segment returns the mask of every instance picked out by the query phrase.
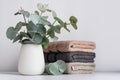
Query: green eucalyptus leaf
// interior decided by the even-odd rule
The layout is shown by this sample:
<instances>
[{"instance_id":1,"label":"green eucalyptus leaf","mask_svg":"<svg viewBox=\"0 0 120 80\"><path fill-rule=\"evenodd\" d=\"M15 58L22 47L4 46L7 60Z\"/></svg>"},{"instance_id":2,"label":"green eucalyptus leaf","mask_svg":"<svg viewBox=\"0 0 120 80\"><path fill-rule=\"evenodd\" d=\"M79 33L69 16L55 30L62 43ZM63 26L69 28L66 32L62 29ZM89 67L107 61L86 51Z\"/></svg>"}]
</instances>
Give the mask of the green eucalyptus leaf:
<instances>
[{"instance_id":1,"label":"green eucalyptus leaf","mask_svg":"<svg viewBox=\"0 0 120 80\"><path fill-rule=\"evenodd\" d=\"M15 15L21 15L21 13L19 11L14 14Z\"/></svg>"},{"instance_id":2,"label":"green eucalyptus leaf","mask_svg":"<svg viewBox=\"0 0 120 80\"><path fill-rule=\"evenodd\" d=\"M57 41L59 38L57 36L53 36L55 37L51 38L52 41Z\"/></svg>"},{"instance_id":3,"label":"green eucalyptus leaf","mask_svg":"<svg viewBox=\"0 0 120 80\"><path fill-rule=\"evenodd\" d=\"M60 34L61 26L57 25L52 27L54 28L54 30L56 33Z\"/></svg>"},{"instance_id":4,"label":"green eucalyptus leaf","mask_svg":"<svg viewBox=\"0 0 120 80\"><path fill-rule=\"evenodd\" d=\"M63 26L65 30L67 30L69 32L71 31L67 28L67 24L65 23L64 22L64 26Z\"/></svg>"},{"instance_id":5,"label":"green eucalyptus leaf","mask_svg":"<svg viewBox=\"0 0 120 80\"><path fill-rule=\"evenodd\" d=\"M39 3L38 5L37 3L37 7L40 11L40 15L38 11L35 11L34 14L31 14L27 11L25 11L22 9L15 13L15 15L20 15L22 14L24 18L28 20L29 21L25 23L23 22L18 22L15 28L13 27L8 28L6 33L7 37L8 38L14 42L18 41L24 44L41 44L45 49L48 45L49 41L49 37L55 40L56 40L59 38L55 36L56 33L60 34L61 28L63 28L69 32L71 31L67 28L67 23L66 23L59 18L57 16L56 12L52 10L48 9L48 5L46 4ZM41 15L45 12L47 12L45 11L52 12L52 15L56 23L57 22L60 26L60 27L54 24L55 23L51 24L51 23L48 19L47 21L48 17L48 16ZM70 23L73 27L75 29L77 29L77 18L73 16L72 15L69 19ZM21 30L22 26L26 26L26 30L23 32L21 32ZM49 26L49 29L48 29L45 27L46 25ZM54 65L55 68L56 64L56 62ZM57 71L52 71L55 72L57 73ZM62 70L59 72L63 72ZM26 32L27 30L27 34ZM18 33L19 32L21 33Z\"/></svg>"},{"instance_id":6,"label":"green eucalyptus leaf","mask_svg":"<svg viewBox=\"0 0 120 80\"><path fill-rule=\"evenodd\" d=\"M53 63L50 63L46 65L45 69L48 74L55 75L59 75L65 72L66 68L66 65L64 61L60 60L57 61Z\"/></svg>"},{"instance_id":7,"label":"green eucalyptus leaf","mask_svg":"<svg viewBox=\"0 0 120 80\"><path fill-rule=\"evenodd\" d=\"M33 31L28 31L27 33L30 38L32 38L33 37L35 32L34 31L32 32Z\"/></svg>"},{"instance_id":8,"label":"green eucalyptus leaf","mask_svg":"<svg viewBox=\"0 0 120 80\"><path fill-rule=\"evenodd\" d=\"M15 28L16 31L20 31L18 30L22 29L20 28L26 24L22 22L18 22Z\"/></svg>"},{"instance_id":9,"label":"green eucalyptus leaf","mask_svg":"<svg viewBox=\"0 0 120 80\"><path fill-rule=\"evenodd\" d=\"M58 22L63 28L64 26L64 30L65 29L69 32L71 31L67 28L67 24L63 22L60 18L56 17L53 18L57 21L58 21Z\"/></svg>"},{"instance_id":10,"label":"green eucalyptus leaf","mask_svg":"<svg viewBox=\"0 0 120 80\"><path fill-rule=\"evenodd\" d=\"M60 72L63 73L65 72L66 68L66 63L63 61L61 60L59 60L55 62L58 66Z\"/></svg>"},{"instance_id":11,"label":"green eucalyptus leaf","mask_svg":"<svg viewBox=\"0 0 120 80\"><path fill-rule=\"evenodd\" d=\"M48 6L47 4L38 3L37 6L37 7L41 12L45 12L47 10Z\"/></svg>"},{"instance_id":12,"label":"green eucalyptus leaf","mask_svg":"<svg viewBox=\"0 0 120 80\"><path fill-rule=\"evenodd\" d=\"M37 32L41 34L41 35L45 35L46 33L46 27L45 29L44 25L40 24L37 24L38 30L37 28Z\"/></svg>"},{"instance_id":13,"label":"green eucalyptus leaf","mask_svg":"<svg viewBox=\"0 0 120 80\"><path fill-rule=\"evenodd\" d=\"M35 24L39 23L40 19L41 20L39 15L35 14L31 14L29 18L30 18L30 22L31 21Z\"/></svg>"},{"instance_id":14,"label":"green eucalyptus leaf","mask_svg":"<svg viewBox=\"0 0 120 80\"><path fill-rule=\"evenodd\" d=\"M14 38L13 43L16 42L21 39L21 35L18 35Z\"/></svg>"},{"instance_id":15,"label":"green eucalyptus leaf","mask_svg":"<svg viewBox=\"0 0 120 80\"><path fill-rule=\"evenodd\" d=\"M77 25L75 23L71 23L71 24L75 30L76 28L77 30Z\"/></svg>"},{"instance_id":16,"label":"green eucalyptus leaf","mask_svg":"<svg viewBox=\"0 0 120 80\"><path fill-rule=\"evenodd\" d=\"M59 18L58 17L54 17L55 20L63 27L64 26L64 22Z\"/></svg>"},{"instance_id":17,"label":"green eucalyptus leaf","mask_svg":"<svg viewBox=\"0 0 120 80\"><path fill-rule=\"evenodd\" d=\"M29 12L22 9L19 11L19 12L24 15L24 16L28 18L30 15L30 13Z\"/></svg>"},{"instance_id":18,"label":"green eucalyptus leaf","mask_svg":"<svg viewBox=\"0 0 120 80\"><path fill-rule=\"evenodd\" d=\"M37 11L33 12L38 15L39 15L39 12Z\"/></svg>"},{"instance_id":19,"label":"green eucalyptus leaf","mask_svg":"<svg viewBox=\"0 0 120 80\"><path fill-rule=\"evenodd\" d=\"M49 64L45 64L45 72L48 72L48 70L50 63Z\"/></svg>"},{"instance_id":20,"label":"green eucalyptus leaf","mask_svg":"<svg viewBox=\"0 0 120 80\"><path fill-rule=\"evenodd\" d=\"M31 21L30 21L27 26L27 28L28 32L32 31L36 31L37 29L36 25Z\"/></svg>"},{"instance_id":21,"label":"green eucalyptus leaf","mask_svg":"<svg viewBox=\"0 0 120 80\"><path fill-rule=\"evenodd\" d=\"M11 40L15 38L17 33L17 32L14 27L9 27L7 30L6 34L7 38L9 38Z\"/></svg>"},{"instance_id":22,"label":"green eucalyptus leaf","mask_svg":"<svg viewBox=\"0 0 120 80\"><path fill-rule=\"evenodd\" d=\"M56 37L55 36L54 30L51 28L49 29L48 30L47 34L52 38Z\"/></svg>"},{"instance_id":23,"label":"green eucalyptus leaf","mask_svg":"<svg viewBox=\"0 0 120 80\"><path fill-rule=\"evenodd\" d=\"M59 68L57 64L56 63L52 63L54 64L51 64L49 68L49 72L53 75L59 75L63 73L59 72Z\"/></svg>"},{"instance_id":24,"label":"green eucalyptus leaf","mask_svg":"<svg viewBox=\"0 0 120 80\"><path fill-rule=\"evenodd\" d=\"M42 37L39 33L35 33L34 37L33 35L33 40L35 44L40 44L42 41Z\"/></svg>"},{"instance_id":25,"label":"green eucalyptus leaf","mask_svg":"<svg viewBox=\"0 0 120 80\"><path fill-rule=\"evenodd\" d=\"M27 38L30 38L28 34L24 32L20 32L20 35Z\"/></svg>"},{"instance_id":26,"label":"green eucalyptus leaf","mask_svg":"<svg viewBox=\"0 0 120 80\"><path fill-rule=\"evenodd\" d=\"M55 11L52 11L52 15L53 17L57 17L57 15Z\"/></svg>"},{"instance_id":27,"label":"green eucalyptus leaf","mask_svg":"<svg viewBox=\"0 0 120 80\"><path fill-rule=\"evenodd\" d=\"M49 74L51 74L49 70L49 67L53 64L51 63L47 64L45 66L45 71Z\"/></svg>"},{"instance_id":28,"label":"green eucalyptus leaf","mask_svg":"<svg viewBox=\"0 0 120 80\"><path fill-rule=\"evenodd\" d=\"M52 12L52 10L48 9L47 10L48 12Z\"/></svg>"},{"instance_id":29,"label":"green eucalyptus leaf","mask_svg":"<svg viewBox=\"0 0 120 80\"><path fill-rule=\"evenodd\" d=\"M31 14L27 11L25 11L24 10L23 15L28 18L30 15Z\"/></svg>"},{"instance_id":30,"label":"green eucalyptus leaf","mask_svg":"<svg viewBox=\"0 0 120 80\"><path fill-rule=\"evenodd\" d=\"M29 35L28 34L24 32L20 32L20 34L19 34L14 38L13 43L19 40L21 41L23 37L25 37L29 39L30 39Z\"/></svg>"},{"instance_id":31,"label":"green eucalyptus leaf","mask_svg":"<svg viewBox=\"0 0 120 80\"><path fill-rule=\"evenodd\" d=\"M28 39L24 39L24 41L23 39L21 43L24 44L35 44L33 42Z\"/></svg>"},{"instance_id":32,"label":"green eucalyptus leaf","mask_svg":"<svg viewBox=\"0 0 120 80\"><path fill-rule=\"evenodd\" d=\"M48 16L42 16L43 19L47 20L48 18Z\"/></svg>"},{"instance_id":33,"label":"green eucalyptus leaf","mask_svg":"<svg viewBox=\"0 0 120 80\"><path fill-rule=\"evenodd\" d=\"M50 25L52 24L47 20L42 17L40 17L40 19L39 24Z\"/></svg>"},{"instance_id":34,"label":"green eucalyptus leaf","mask_svg":"<svg viewBox=\"0 0 120 80\"><path fill-rule=\"evenodd\" d=\"M42 44L43 48L47 48L49 43L49 39L47 37L43 37L42 42Z\"/></svg>"},{"instance_id":35,"label":"green eucalyptus leaf","mask_svg":"<svg viewBox=\"0 0 120 80\"><path fill-rule=\"evenodd\" d=\"M75 16L71 16L69 20L70 20L70 22L74 29L77 29L77 25L76 25L78 20L77 19Z\"/></svg>"},{"instance_id":36,"label":"green eucalyptus leaf","mask_svg":"<svg viewBox=\"0 0 120 80\"><path fill-rule=\"evenodd\" d=\"M51 23L43 17L40 16L36 14L31 14L30 16L30 20L35 24L40 24L47 25L51 25Z\"/></svg>"}]
</instances>

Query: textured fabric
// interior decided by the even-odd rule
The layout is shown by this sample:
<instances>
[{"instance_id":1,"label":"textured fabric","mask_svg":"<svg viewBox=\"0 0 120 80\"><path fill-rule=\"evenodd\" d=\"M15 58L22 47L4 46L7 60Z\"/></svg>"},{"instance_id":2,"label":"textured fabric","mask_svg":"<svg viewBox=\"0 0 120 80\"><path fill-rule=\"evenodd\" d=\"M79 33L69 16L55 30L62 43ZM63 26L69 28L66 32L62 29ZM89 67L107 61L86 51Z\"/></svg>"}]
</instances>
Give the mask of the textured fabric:
<instances>
[{"instance_id":1,"label":"textured fabric","mask_svg":"<svg viewBox=\"0 0 120 80\"><path fill-rule=\"evenodd\" d=\"M86 63L90 62L94 62L95 54L96 53L84 52L48 52L50 53L46 53L44 54L45 58L45 62L54 62L58 60L62 60L66 62L82 62Z\"/></svg>"},{"instance_id":2,"label":"textured fabric","mask_svg":"<svg viewBox=\"0 0 120 80\"><path fill-rule=\"evenodd\" d=\"M67 68L65 72L65 73L74 74L78 74L81 73L79 74L84 73L82 74L92 73L95 69L95 64L93 63L83 63L76 62L72 63L66 63Z\"/></svg>"},{"instance_id":3,"label":"textured fabric","mask_svg":"<svg viewBox=\"0 0 120 80\"><path fill-rule=\"evenodd\" d=\"M65 71L65 73L70 74L90 74L94 72L91 70L79 70L75 71L69 70L70 71Z\"/></svg>"},{"instance_id":4,"label":"textured fabric","mask_svg":"<svg viewBox=\"0 0 120 80\"><path fill-rule=\"evenodd\" d=\"M96 44L94 42L86 41L57 41L55 42L50 42L47 49L44 49L44 52L51 52L49 51L58 52L56 51L64 52L75 51L79 51L90 52L94 52L95 47L96 49Z\"/></svg>"}]
</instances>

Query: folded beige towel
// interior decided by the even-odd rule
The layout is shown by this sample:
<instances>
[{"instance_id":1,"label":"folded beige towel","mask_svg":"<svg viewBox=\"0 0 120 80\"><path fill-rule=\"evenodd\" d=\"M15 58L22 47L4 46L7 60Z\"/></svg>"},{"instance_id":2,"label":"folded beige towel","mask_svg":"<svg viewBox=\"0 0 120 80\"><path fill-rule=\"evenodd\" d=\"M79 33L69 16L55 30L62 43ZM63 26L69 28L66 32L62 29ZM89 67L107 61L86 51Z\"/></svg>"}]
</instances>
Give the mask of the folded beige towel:
<instances>
[{"instance_id":1,"label":"folded beige towel","mask_svg":"<svg viewBox=\"0 0 120 80\"><path fill-rule=\"evenodd\" d=\"M79 73L78 74L84 73L84 74L88 73L92 73L95 69L95 63L82 63L78 62L75 62L71 63L66 63L67 68L65 72L65 73L72 74L77 73L75 74Z\"/></svg>"},{"instance_id":2,"label":"folded beige towel","mask_svg":"<svg viewBox=\"0 0 120 80\"><path fill-rule=\"evenodd\" d=\"M94 42L88 41L80 41L75 40L71 41L62 41L50 42L47 49L44 49L44 52L47 52L51 51L56 52L58 51L63 52L76 51L90 52L94 52L95 47L96 49L96 44Z\"/></svg>"},{"instance_id":3,"label":"folded beige towel","mask_svg":"<svg viewBox=\"0 0 120 80\"><path fill-rule=\"evenodd\" d=\"M76 71L68 71L64 73L71 74L90 74L94 72L91 70L78 70Z\"/></svg>"}]
</instances>

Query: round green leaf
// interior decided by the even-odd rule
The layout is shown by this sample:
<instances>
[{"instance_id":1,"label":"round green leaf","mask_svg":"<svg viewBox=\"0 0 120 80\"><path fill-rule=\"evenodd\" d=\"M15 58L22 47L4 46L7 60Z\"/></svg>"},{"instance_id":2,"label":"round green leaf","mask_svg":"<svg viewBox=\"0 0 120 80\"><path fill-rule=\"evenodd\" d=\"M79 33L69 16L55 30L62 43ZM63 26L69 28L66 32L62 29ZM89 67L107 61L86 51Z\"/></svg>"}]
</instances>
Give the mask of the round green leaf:
<instances>
[{"instance_id":1,"label":"round green leaf","mask_svg":"<svg viewBox=\"0 0 120 80\"><path fill-rule=\"evenodd\" d=\"M37 28L35 24L31 21L30 21L27 26L27 31L30 32L36 32L37 30Z\"/></svg>"},{"instance_id":2,"label":"round green leaf","mask_svg":"<svg viewBox=\"0 0 120 80\"><path fill-rule=\"evenodd\" d=\"M15 38L17 33L17 32L14 27L9 27L7 30L6 34L7 38L9 38L11 40Z\"/></svg>"},{"instance_id":3,"label":"round green leaf","mask_svg":"<svg viewBox=\"0 0 120 80\"><path fill-rule=\"evenodd\" d=\"M66 69L66 65L64 61L60 60L57 61L53 63L50 63L46 65L46 71L48 74L55 75L59 75L63 73L64 73L64 72Z\"/></svg>"},{"instance_id":4,"label":"round green leaf","mask_svg":"<svg viewBox=\"0 0 120 80\"><path fill-rule=\"evenodd\" d=\"M51 74L49 70L49 67L53 64L51 63L47 64L46 63L45 70L48 74Z\"/></svg>"},{"instance_id":5,"label":"round green leaf","mask_svg":"<svg viewBox=\"0 0 120 80\"><path fill-rule=\"evenodd\" d=\"M38 27L37 32L40 33L42 35L46 34L46 27L45 29L44 25L40 24L37 24L37 29Z\"/></svg>"},{"instance_id":6,"label":"round green leaf","mask_svg":"<svg viewBox=\"0 0 120 80\"><path fill-rule=\"evenodd\" d=\"M42 46L43 48L47 48L49 43L49 39L48 38L44 36L42 40Z\"/></svg>"},{"instance_id":7,"label":"round green leaf","mask_svg":"<svg viewBox=\"0 0 120 80\"><path fill-rule=\"evenodd\" d=\"M57 15L55 11L52 11L52 15L53 17L57 17Z\"/></svg>"},{"instance_id":8,"label":"round green leaf","mask_svg":"<svg viewBox=\"0 0 120 80\"><path fill-rule=\"evenodd\" d=\"M69 20L70 20L70 22L74 29L77 29L77 25L76 25L78 20L77 19L75 16L71 16Z\"/></svg>"},{"instance_id":9,"label":"round green leaf","mask_svg":"<svg viewBox=\"0 0 120 80\"><path fill-rule=\"evenodd\" d=\"M55 37L55 33L53 29L51 28L50 28L47 33L51 38L54 38Z\"/></svg>"},{"instance_id":10,"label":"round green leaf","mask_svg":"<svg viewBox=\"0 0 120 80\"><path fill-rule=\"evenodd\" d=\"M42 16L43 19L47 20L48 18L48 16Z\"/></svg>"},{"instance_id":11,"label":"round green leaf","mask_svg":"<svg viewBox=\"0 0 120 80\"><path fill-rule=\"evenodd\" d=\"M51 24L48 20L44 19L45 18L40 16L40 19L39 24L47 25L51 25Z\"/></svg>"},{"instance_id":12,"label":"round green leaf","mask_svg":"<svg viewBox=\"0 0 120 80\"><path fill-rule=\"evenodd\" d=\"M63 73L64 73L64 72L66 69L66 63L64 62L65 61L59 60L54 63L56 63L58 67L60 72Z\"/></svg>"},{"instance_id":13,"label":"round green leaf","mask_svg":"<svg viewBox=\"0 0 120 80\"><path fill-rule=\"evenodd\" d=\"M29 18L30 18L30 22L31 21L35 24L39 23L40 19L41 20L39 16L40 15L35 14L31 14Z\"/></svg>"},{"instance_id":14,"label":"round green leaf","mask_svg":"<svg viewBox=\"0 0 120 80\"><path fill-rule=\"evenodd\" d=\"M19 35L15 37L13 41L13 43L21 39L21 35Z\"/></svg>"},{"instance_id":15,"label":"round green leaf","mask_svg":"<svg viewBox=\"0 0 120 80\"><path fill-rule=\"evenodd\" d=\"M67 30L69 32L71 31L67 28L67 24L65 23L64 22L64 26L63 26L65 30Z\"/></svg>"},{"instance_id":16,"label":"round green leaf","mask_svg":"<svg viewBox=\"0 0 120 80\"><path fill-rule=\"evenodd\" d=\"M18 22L15 28L16 31L19 31L20 30L23 25L24 27L24 23L22 22Z\"/></svg>"},{"instance_id":17,"label":"round green leaf","mask_svg":"<svg viewBox=\"0 0 120 80\"><path fill-rule=\"evenodd\" d=\"M59 75L63 73L59 72L59 68L57 64L55 63L54 63L50 65L49 69L50 73L54 75Z\"/></svg>"},{"instance_id":18,"label":"round green leaf","mask_svg":"<svg viewBox=\"0 0 120 80\"><path fill-rule=\"evenodd\" d=\"M25 11L24 10L23 15L28 18L30 15L31 14L27 11Z\"/></svg>"},{"instance_id":19,"label":"round green leaf","mask_svg":"<svg viewBox=\"0 0 120 80\"><path fill-rule=\"evenodd\" d=\"M33 37L33 40L35 44L40 44L42 41L42 37L39 33L35 33Z\"/></svg>"},{"instance_id":20,"label":"round green leaf","mask_svg":"<svg viewBox=\"0 0 120 80\"><path fill-rule=\"evenodd\" d=\"M14 14L15 15L21 15L21 13L19 11Z\"/></svg>"},{"instance_id":21,"label":"round green leaf","mask_svg":"<svg viewBox=\"0 0 120 80\"><path fill-rule=\"evenodd\" d=\"M41 12L45 12L47 10L48 6L47 4L38 3L37 6L37 7Z\"/></svg>"},{"instance_id":22,"label":"round green leaf","mask_svg":"<svg viewBox=\"0 0 120 80\"><path fill-rule=\"evenodd\" d=\"M24 39L24 41L23 39L21 43L24 44L35 44L33 42L28 39Z\"/></svg>"},{"instance_id":23,"label":"round green leaf","mask_svg":"<svg viewBox=\"0 0 120 80\"><path fill-rule=\"evenodd\" d=\"M57 26L50 25L53 30L57 33L60 34L61 26L55 25Z\"/></svg>"},{"instance_id":24,"label":"round green leaf","mask_svg":"<svg viewBox=\"0 0 120 80\"><path fill-rule=\"evenodd\" d=\"M39 15L39 12L37 11L33 12L38 15Z\"/></svg>"},{"instance_id":25,"label":"round green leaf","mask_svg":"<svg viewBox=\"0 0 120 80\"><path fill-rule=\"evenodd\" d=\"M55 20L63 27L64 26L64 22L59 18L58 17L54 17Z\"/></svg>"}]
</instances>

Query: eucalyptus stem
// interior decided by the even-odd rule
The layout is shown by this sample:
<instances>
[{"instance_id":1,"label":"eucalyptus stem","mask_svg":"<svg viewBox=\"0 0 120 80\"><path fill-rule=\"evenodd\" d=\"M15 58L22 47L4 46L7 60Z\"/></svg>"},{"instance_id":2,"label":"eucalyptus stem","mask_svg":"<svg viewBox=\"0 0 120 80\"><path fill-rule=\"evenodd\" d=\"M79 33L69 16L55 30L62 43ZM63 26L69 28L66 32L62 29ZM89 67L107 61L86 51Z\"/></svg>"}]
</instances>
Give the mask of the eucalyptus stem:
<instances>
[{"instance_id":1,"label":"eucalyptus stem","mask_svg":"<svg viewBox=\"0 0 120 80\"><path fill-rule=\"evenodd\" d=\"M32 38L33 41L35 37L35 31Z\"/></svg>"},{"instance_id":2,"label":"eucalyptus stem","mask_svg":"<svg viewBox=\"0 0 120 80\"><path fill-rule=\"evenodd\" d=\"M26 25L27 23L27 22L24 14L22 13L25 23ZM24 10L22 8L21 6L21 10Z\"/></svg>"},{"instance_id":3,"label":"eucalyptus stem","mask_svg":"<svg viewBox=\"0 0 120 80\"><path fill-rule=\"evenodd\" d=\"M24 15L23 13L23 17L26 25L26 22L27 24L26 19Z\"/></svg>"},{"instance_id":4,"label":"eucalyptus stem","mask_svg":"<svg viewBox=\"0 0 120 80\"><path fill-rule=\"evenodd\" d=\"M57 20L55 20L52 25L54 25L56 21Z\"/></svg>"},{"instance_id":5,"label":"eucalyptus stem","mask_svg":"<svg viewBox=\"0 0 120 80\"><path fill-rule=\"evenodd\" d=\"M72 23L67 23L67 25L70 25Z\"/></svg>"},{"instance_id":6,"label":"eucalyptus stem","mask_svg":"<svg viewBox=\"0 0 120 80\"><path fill-rule=\"evenodd\" d=\"M69 19L70 23L65 22L60 19L57 15L54 10L50 9L48 9L47 4L38 3L37 6L37 7L39 11L37 11L34 13L29 13L29 12L25 10L20 7L20 10L15 13L15 15L20 15L22 17L22 21L20 21L15 25L17 26L13 27L10 26L7 30L6 34L7 38L8 38L14 42L15 42L19 41L20 43L27 44L41 44L46 47L48 44L50 39L57 39L56 34L56 33L60 34L61 28L65 28L65 30L69 31L69 32L71 31L67 28L68 27L66 26L71 24L76 31L77 27L77 21L78 21L76 17L75 16L71 16ZM53 22L52 22L48 19L46 18L50 16L53 17ZM48 14L47 16L47 13L46 15L47 11L52 12L52 16ZM23 32L24 29L21 28L25 27L25 32L24 30Z\"/></svg>"}]
</instances>

